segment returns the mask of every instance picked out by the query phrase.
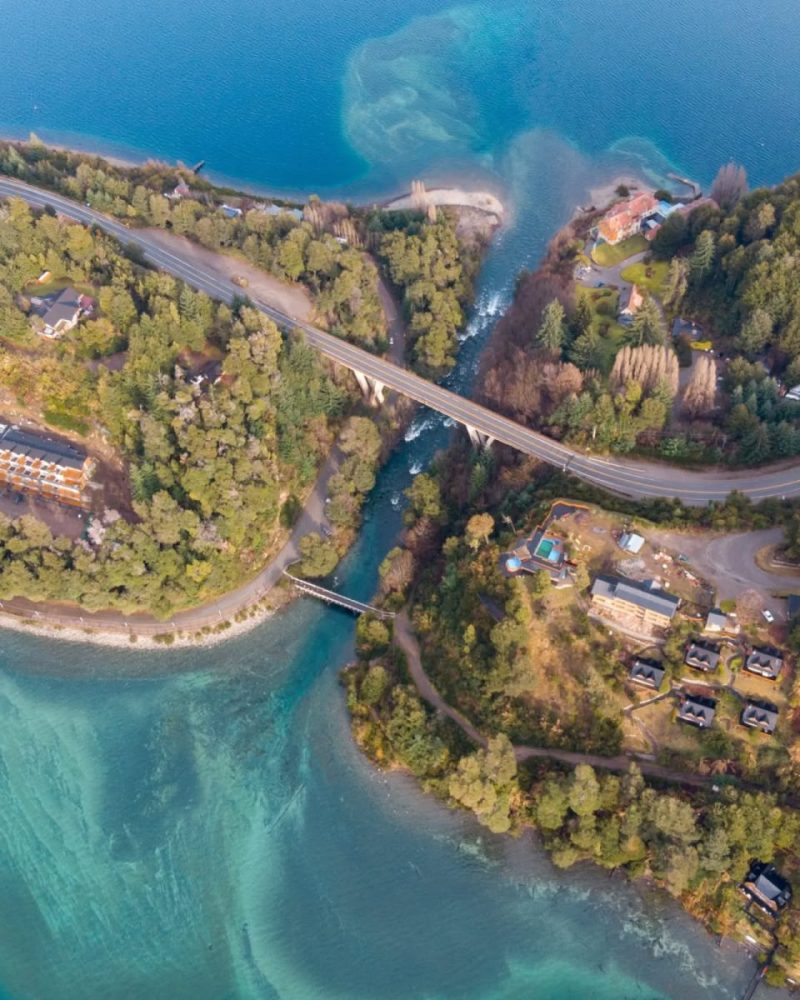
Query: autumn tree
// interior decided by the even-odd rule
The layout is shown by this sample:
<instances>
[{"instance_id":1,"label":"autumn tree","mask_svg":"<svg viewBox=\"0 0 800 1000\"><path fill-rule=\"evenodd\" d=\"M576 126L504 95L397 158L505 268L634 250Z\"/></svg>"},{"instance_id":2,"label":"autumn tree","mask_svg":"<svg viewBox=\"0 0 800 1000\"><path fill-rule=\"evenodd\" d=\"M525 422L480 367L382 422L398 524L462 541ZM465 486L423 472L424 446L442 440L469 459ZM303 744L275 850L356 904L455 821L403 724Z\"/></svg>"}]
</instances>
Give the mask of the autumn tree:
<instances>
[{"instance_id":1,"label":"autumn tree","mask_svg":"<svg viewBox=\"0 0 800 1000\"><path fill-rule=\"evenodd\" d=\"M714 407L716 394L716 366L712 356L703 353L696 361L691 377L684 391L682 403L685 411L691 416L695 417L707 415Z\"/></svg>"},{"instance_id":2,"label":"autumn tree","mask_svg":"<svg viewBox=\"0 0 800 1000\"><path fill-rule=\"evenodd\" d=\"M744 168L730 161L719 169L712 185L710 195L723 211L730 212L747 191L747 175Z\"/></svg>"},{"instance_id":3,"label":"autumn tree","mask_svg":"<svg viewBox=\"0 0 800 1000\"><path fill-rule=\"evenodd\" d=\"M468 521L465 528L465 537L468 545L475 551L484 543L488 541L489 537L494 529L494 519L491 514L485 513L480 513L472 516Z\"/></svg>"}]
</instances>

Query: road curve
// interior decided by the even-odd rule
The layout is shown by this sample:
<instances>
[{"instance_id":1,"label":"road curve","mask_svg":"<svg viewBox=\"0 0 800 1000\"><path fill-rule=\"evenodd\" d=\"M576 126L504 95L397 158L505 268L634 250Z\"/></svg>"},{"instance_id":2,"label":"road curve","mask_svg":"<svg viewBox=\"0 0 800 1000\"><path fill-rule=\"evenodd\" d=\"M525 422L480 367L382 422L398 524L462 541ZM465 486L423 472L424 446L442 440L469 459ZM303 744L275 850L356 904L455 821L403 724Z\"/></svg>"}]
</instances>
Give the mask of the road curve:
<instances>
[{"instance_id":1,"label":"road curve","mask_svg":"<svg viewBox=\"0 0 800 1000\"><path fill-rule=\"evenodd\" d=\"M714 500L722 501L735 489L755 501L773 497L792 497L800 495L800 466L740 471L686 470L659 463L594 456L546 437L384 359L371 354L316 327L284 313L257 299L253 304L284 329L301 329L312 346L334 361L362 373L460 423L470 425L490 437L521 452L569 471L571 475L610 491L636 498L677 497L687 504L700 506ZM215 298L230 303L239 292L228 279L196 265L156 244L145 232L129 228L104 214L62 196L4 177L0 181L0 196L21 198L35 207L51 206L65 216L98 227L122 243L138 245L148 262Z\"/></svg>"}]
</instances>

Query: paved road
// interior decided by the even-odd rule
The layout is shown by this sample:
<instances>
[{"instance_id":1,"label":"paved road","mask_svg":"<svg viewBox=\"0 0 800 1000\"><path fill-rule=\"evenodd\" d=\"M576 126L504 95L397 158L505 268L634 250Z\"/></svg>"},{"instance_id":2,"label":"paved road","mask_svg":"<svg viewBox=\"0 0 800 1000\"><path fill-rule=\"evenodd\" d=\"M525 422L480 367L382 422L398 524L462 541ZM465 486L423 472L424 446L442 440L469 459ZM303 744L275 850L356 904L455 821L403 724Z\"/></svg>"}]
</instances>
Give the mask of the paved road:
<instances>
[{"instance_id":1,"label":"paved road","mask_svg":"<svg viewBox=\"0 0 800 1000\"><path fill-rule=\"evenodd\" d=\"M800 573L773 573L763 570L756 562L756 553L766 546L785 542L785 535L782 528L776 527L759 531L714 535L707 533L690 533L653 530L648 532L649 542L688 555L692 569L715 584L717 602L727 599L735 599L746 589L754 588L768 595L775 591L787 592L800 589Z\"/></svg>"},{"instance_id":2,"label":"paved road","mask_svg":"<svg viewBox=\"0 0 800 1000\"><path fill-rule=\"evenodd\" d=\"M334 361L373 378L460 423L470 425L510 447L564 469L582 479L609 490L634 497L678 497L688 504L703 505L712 500L723 500L735 489L756 500L772 497L800 495L800 469L792 465L739 472L683 470L657 463L592 456L547 438L408 371L386 359L382 359L257 300L254 304L283 328L301 328L310 343ZM88 224L94 224L122 242L139 246L153 265L167 271L215 298L230 302L238 291L223 274L197 266L149 239L146 232L132 230L102 214L70 200L14 180L1 179L0 196L21 197L34 206L50 205L65 215Z\"/></svg>"}]
</instances>

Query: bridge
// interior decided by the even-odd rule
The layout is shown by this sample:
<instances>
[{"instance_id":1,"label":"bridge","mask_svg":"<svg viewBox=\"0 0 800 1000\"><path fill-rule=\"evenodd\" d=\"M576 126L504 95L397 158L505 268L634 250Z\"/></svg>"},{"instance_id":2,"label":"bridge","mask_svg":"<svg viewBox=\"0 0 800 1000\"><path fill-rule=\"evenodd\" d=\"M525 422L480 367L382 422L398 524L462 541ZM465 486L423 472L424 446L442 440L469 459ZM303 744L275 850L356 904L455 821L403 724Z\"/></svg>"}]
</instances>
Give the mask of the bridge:
<instances>
[{"instance_id":1,"label":"bridge","mask_svg":"<svg viewBox=\"0 0 800 1000\"><path fill-rule=\"evenodd\" d=\"M256 299L254 305L284 330L301 329L309 343L330 359L350 369L373 403L380 405L386 388L403 394L464 426L475 446L489 446L494 440L554 466L605 490L636 498L675 497L690 505L704 505L711 501L723 501L735 490L756 501L772 497L783 498L800 496L800 467L785 466L737 472L683 469L663 463L599 456L565 445L519 424L383 358L377 356ZM137 247L151 265L166 271L212 297L230 304L240 292L224 274L197 265L178 251L167 251L145 231L130 229L113 218L61 196L12 179L0 178L0 197L19 197L38 209L48 206L79 222L98 227L124 244Z\"/></svg>"},{"instance_id":2,"label":"bridge","mask_svg":"<svg viewBox=\"0 0 800 1000\"><path fill-rule=\"evenodd\" d=\"M283 574L291 581L297 589L306 594L348 610L356 614L370 614L383 619L391 619L395 617L395 613L356 600L295 576L284 570Z\"/></svg>"}]
</instances>

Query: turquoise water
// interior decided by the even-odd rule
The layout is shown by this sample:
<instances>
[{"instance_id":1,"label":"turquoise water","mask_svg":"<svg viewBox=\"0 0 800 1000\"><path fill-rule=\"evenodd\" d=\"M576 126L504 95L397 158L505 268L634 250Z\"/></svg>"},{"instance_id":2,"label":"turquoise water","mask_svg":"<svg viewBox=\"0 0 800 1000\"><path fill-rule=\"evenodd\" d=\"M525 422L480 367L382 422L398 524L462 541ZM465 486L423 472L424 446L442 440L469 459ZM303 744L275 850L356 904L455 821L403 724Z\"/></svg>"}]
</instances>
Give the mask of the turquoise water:
<instances>
[{"instance_id":1,"label":"turquoise water","mask_svg":"<svg viewBox=\"0 0 800 1000\"><path fill-rule=\"evenodd\" d=\"M373 772L350 743L337 672L352 652L353 621L344 614L303 600L249 635L211 650L144 653L86 648L0 632L0 990L15 1000L170 998L513 1000L716 998L739 996L753 966L739 950L717 945L669 903L592 871L555 873L530 839L499 840L421 796L407 779ZM596 184L634 167L655 180L672 168L707 182L728 156L743 161L757 183L773 181L800 165L800 94L795 85L800 23L790 0L729 0L723 4L574 0L453 6L422 0L375 1L204 0L132 5L125 0L40 0L33 8L0 0L0 128L124 152L207 160L214 173L271 188L334 191L360 196L405 185L412 176L465 178L494 186L514 209L486 264L453 384L468 387L487 331L511 294L516 270L535 261L549 235ZM372 594L378 564L400 528L401 490L448 437L440 419L421 414L378 482L358 544L339 573L339 585L358 598Z\"/></svg>"}]
</instances>

